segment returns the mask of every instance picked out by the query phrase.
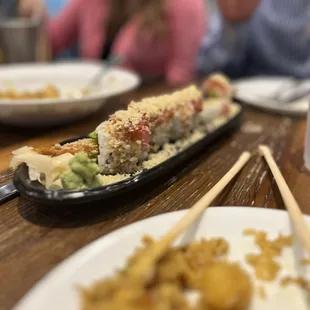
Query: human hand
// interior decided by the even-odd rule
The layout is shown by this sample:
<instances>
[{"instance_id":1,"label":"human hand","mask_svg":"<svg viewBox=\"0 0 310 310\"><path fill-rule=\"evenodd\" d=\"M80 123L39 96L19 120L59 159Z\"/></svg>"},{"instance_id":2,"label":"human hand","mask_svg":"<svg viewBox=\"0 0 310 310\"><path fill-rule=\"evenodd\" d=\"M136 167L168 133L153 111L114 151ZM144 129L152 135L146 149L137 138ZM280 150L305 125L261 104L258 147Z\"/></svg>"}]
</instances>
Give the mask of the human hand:
<instances>
[{"instance_id":1,"label":"human hand","mask_svg":"<svg viewBox=\"0 0 310 310\"><path fill-rule=\"evenodd\" d=\"M217 0L217 3L219 8L223 15L228 21L233 22L241 22L247 20L253 13L258 6L260 4L261 0Z\"/></svg>"},{"instance_id":2,"label":"human hand","mask_svg":"<svg viewBox=\"0 0 310 310\"><path fill-rule=\"evenodd\" d=\"M19 0L19 4L18 11L20 16L25 17L32 17L34 16L38 18L42 18L45 14L46 12L46 8L43 0Z\"/></svg>"}]
</instances>

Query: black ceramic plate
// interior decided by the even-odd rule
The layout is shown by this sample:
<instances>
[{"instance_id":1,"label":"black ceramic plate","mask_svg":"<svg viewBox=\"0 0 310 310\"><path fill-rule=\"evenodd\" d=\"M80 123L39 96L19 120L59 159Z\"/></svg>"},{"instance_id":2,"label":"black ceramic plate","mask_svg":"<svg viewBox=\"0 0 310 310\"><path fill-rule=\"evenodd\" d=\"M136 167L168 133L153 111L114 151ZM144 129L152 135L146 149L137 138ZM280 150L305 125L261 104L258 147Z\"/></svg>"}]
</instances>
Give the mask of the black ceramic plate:
<instances>
[{"instance_id":1,"label":"black ceramic plate","mask_svg":"<svg viewBox=\"0 0 310 310\"><path fill-rule=\"evenodd\" d=\"M185 150L179 153L160 164L148 170L143 171L137 175L125 180L106 186L85 190L78 191L58 190L47 190L38 182L31 182L28 175L28 167L24 164L20 165L15 172L14 177L14 185L22 196L34 201L47 204L79 204L107 198L130 191L149 182L170 171L179 165L183 164L187 161L194 155L204 149L205 149L222 135L239 127L242 119L242 110L241 108L237 115L236 115L226 123ZM85 137L79 137L65 141L64 140L61 144L72 142Z\"/></svg>"}]
</instances>

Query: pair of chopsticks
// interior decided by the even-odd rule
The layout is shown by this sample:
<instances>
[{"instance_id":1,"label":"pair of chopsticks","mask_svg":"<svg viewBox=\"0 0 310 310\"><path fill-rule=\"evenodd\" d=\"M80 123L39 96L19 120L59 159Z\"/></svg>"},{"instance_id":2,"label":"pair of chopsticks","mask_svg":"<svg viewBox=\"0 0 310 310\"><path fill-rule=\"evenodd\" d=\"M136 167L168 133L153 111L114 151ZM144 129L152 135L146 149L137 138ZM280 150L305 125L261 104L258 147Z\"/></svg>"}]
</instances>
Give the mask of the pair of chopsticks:
<instances>
[{"instance_id":1,"label":"pair of chopsticks","mask_svg":"<svg viewBox=\"0 0 310 310\"><path fill-rule=\"evenodd\" d=\"M290 217L295 227L297 235L302 243L304 247L310 255L310 232L305 220L296 200L295 199L287 184L276 163L272 155L271 151L269 147L262 144L259 148L260 153L263 155L272 173L277 184L283 200Z\"/></svg>"},{"instance_id":2,"label":"pair of chopsticks","mask_svg":"<svg viewBox=\"0 0 310 310\"><path fill-rule=\"evenodd\" d=\"M223 190L232 179L238 174L248 161L252 155L248 152L243 152L239 158L233 166L216 185L197 202L189 210L184 217L183 217L171 228L169 232L162 237L156 242L150 246L140 258L135 265L133 265L129 272L131 276L142 277L147 280L151 278L153 272L153 268L156 262L163 256L166 251L181 233L182 233L209 207L212 202ZM259 150L262 156L263 155L271 170L278 186L286 207L293 222L296 227L297 234L307 251L310 253L310 234L298 205L284 179L270 151L269 147L265 146L259 146Z\"/></svg>"}]
</instances>

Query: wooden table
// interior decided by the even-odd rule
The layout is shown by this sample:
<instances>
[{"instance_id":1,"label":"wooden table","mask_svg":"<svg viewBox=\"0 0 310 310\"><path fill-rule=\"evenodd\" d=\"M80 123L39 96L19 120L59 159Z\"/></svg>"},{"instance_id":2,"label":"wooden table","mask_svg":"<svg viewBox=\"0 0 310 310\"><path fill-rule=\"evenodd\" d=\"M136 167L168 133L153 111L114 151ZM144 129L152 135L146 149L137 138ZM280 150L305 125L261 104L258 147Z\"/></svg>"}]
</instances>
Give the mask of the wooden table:
<instances>
[{"instance_id":1,"label":"wooden table","mask_svg":"<svg viewBox=\"0 0 310 310\"><path fill-rule=\"evenodd\" d=\"M213 186L228 170L242 151L249 150L254 152L258 144L267 142L274 151L275 157L292 191L304 212L310 214L310 176L303 166L303 152L305 125L304 120L271 115L259 111L246 109L243 124L240 130L224 137L211 147L200 154L185 167L166 176L137 191L122 197L81 206L62 209L51 206L47 207L33 203L19 197L0 206L0 309L8 310L40 279L57 264L80 248L101 236L130 223L161 213L188 208ZM132 99L136 100L147 95L154 95L165 92L165 87L161 85L143 86L141 89L111 100L99 113L80 122L55 129L37 130L16 129L0 126L0 186L12 178L7 172L11 151L23 145L41 146L55 143L62 140L89 132L113 111L125 106ZM255 153L250 162L236 179L228 187L214 203L214 205L233 206L253 206L265 208L283 208L283 204L274 181L267 168L265 162Z\"/></svg>"}]
</instances>

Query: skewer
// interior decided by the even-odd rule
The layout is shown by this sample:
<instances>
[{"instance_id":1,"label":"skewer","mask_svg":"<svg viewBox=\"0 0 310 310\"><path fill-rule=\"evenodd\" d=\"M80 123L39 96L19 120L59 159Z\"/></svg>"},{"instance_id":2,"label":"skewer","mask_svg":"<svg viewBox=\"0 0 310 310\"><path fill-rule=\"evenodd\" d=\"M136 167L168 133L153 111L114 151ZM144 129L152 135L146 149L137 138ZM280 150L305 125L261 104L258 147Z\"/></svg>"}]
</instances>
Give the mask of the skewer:
<instances>
[{"instance_id":1,"label":"skewer","mask_svg":"<svg viewBox=\"0 0 310 310\"><path fill-rule=\"evenodd\" d=\"M189 211L171 228L169 232L160 238L157 242L152 245L130 270L130 275L137 277L145 277L146 280L150 278L152 274L154 264L163 256L165 252L178 236L186 230L203 212L222 191L230 181L234 178L247 162L251 155L249 152L244 152L233 166L214 187L189 209Z\"/></svg>"},{"instance_id":2,"label":"skewer","mask_svg":"<svg viewBox=\"0 0 310 310\"><path fill-rule=\"evenodd\" d=\"M275 179L287 210L293 222L298 236L302 242L305 248L310 255L310 232L305 221L302 213L286 182L279 169L272 155L271 151L269 147L264 145L260 145L259 150L264 157Z\"/></svg>"}]
</instances>

